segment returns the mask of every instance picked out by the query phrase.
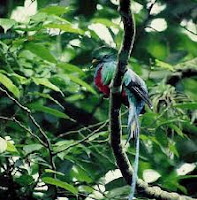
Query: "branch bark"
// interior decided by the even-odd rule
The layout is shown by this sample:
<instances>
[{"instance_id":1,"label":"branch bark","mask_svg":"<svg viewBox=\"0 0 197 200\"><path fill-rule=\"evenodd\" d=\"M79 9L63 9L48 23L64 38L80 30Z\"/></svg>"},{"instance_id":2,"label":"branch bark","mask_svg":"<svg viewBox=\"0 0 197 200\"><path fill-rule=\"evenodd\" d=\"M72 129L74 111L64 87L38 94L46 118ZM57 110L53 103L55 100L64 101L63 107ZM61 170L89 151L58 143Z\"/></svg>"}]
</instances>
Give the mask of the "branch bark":
<instances>
[{"instance_id":1,"label":"branch bark","mask_svg":"<svg viewBox=\"0 0 197 200\"><path fill-rule=\"evenodd\" d=\"M128 59L132 50L135 36L135 23L130 8L130 0L120 0L120 14L121 14L124 26L124 37L121 49L118 55L118 62L116 72L114 77L110 94L110 126L111 140L111 144L116 161L119 168L126 182L130 185L132 180L132 171L133 173L132 167L125 152L123 150L121 142L122 133L121 124L121 117L120 113L121 105L121 98L122 80L127 67ZM180 195L176 193L172 192L163 191L160 187L154 186L150 186L146 183L140 179L138 179L137 184L137 190L139 194L149 198L161 200L195 200L189 197Z\"/></svg>"}]
</instances>

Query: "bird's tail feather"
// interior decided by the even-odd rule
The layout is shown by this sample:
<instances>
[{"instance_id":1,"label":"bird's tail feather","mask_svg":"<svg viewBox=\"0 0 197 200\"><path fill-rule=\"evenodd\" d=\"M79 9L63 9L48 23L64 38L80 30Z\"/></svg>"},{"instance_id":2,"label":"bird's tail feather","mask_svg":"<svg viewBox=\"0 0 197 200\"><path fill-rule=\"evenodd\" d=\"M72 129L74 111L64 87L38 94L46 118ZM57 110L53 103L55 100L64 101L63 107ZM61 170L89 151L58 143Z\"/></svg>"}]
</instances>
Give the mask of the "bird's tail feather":
<instances>
[{"instance_id":1,"label":"bird's tail feather","mask_svg":"<svg viewBox=\"0 0 197 200\"><path fill-rule=\"evenodd\" d=\"M139 145L140 147L139 142L139 124L138 117L135 113L135 118L136 126L135 130L136 142L136 149L135 160L133 166L132 182L131 183L131 191L129 196L129 200L133 200L135 192L137 180L138 169L139 159Z\"/></svg>"},{"instance_id":2,"label":"bird's tail feather","mask_svg":"<svg viewBox=\"0 0 197 200\"><path fill-rule=\"evenodd\" d=\"M126 141L126 145L130 140L130 139L135 137L135 131L134 133L135 128L134 125L135 127L134 119L135 121L134 115L135 117L136 110L134 104L132 102L128 102L130 103L129 109L128 122L127 128L128 132L128 136Z\"/></svg>"}]
</instances>

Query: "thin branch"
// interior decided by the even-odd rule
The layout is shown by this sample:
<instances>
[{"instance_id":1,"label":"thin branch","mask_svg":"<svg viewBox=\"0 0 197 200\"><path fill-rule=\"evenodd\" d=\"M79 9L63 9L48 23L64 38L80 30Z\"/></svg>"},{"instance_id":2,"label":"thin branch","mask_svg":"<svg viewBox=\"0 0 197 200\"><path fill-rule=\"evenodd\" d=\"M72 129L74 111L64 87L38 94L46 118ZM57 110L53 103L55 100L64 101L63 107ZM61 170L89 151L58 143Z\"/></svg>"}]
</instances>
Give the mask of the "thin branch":
<instances>
[{"instance_id":1,"label":"thin branch","mask_svg":"<svg viewBox=\"0 0 197 200\"><path fill-rule=\"evenodd\" d=\"M40 139L37 135L32 132L30 128L28 128L14 117L9 118L4 116L0 116L0 119L3 120L7 121L11 121L15 123L19 126L26 131L35 138L45 147L47 147L47 144Z\"/></svg>"},{"instance_id":2,"label":"thin branch","mask_svg":"<svg viewBox=\"0 0 197 200\"><path fill-rule=\"evenodd\" d=\"M135 35L135 29L134 20L132 14L130 10L130 0L120 0L120 13L123 19L124 27L125 32L122 46L120 52L118 56L118 63L110 94L110 124L111 140L111 144L117 164L126 182L130 185L132 178L132 168L127 156L123 149L121 142L122 133L121 124L120 110L121 104L121 95L122 79L124 74L126 70L126 66L128 61L129 55L133 46L134 39ZM137 191L142 195L148 198L151 198L159 200L194 200L192 197L183 196L173 192L169 192L161 190L161 188L156 186L151 187L146 183L139 178L137 181Z\"/></svg>"},{"instance_id":3,"label":"thin branch","mask_svg":"<svg viewBox=\"0 0 197 200\"><path fill-rule=\"evenodd\" d=\"M44 138L49 152L50 163L53 170L57 169L56 168L54 163L53 160L52 146L49 139L46 134L41 127L36 121L34 117L32 115L30 109L24 106L16 99L9 94L6 90L1 87L0 86L0 91L2 92L11 100L22 110L26 113L27 113L33 124L37 127L41 134Z\"/></svg>"},{"instance_id":4,"label":"thin branch","mask_svg":"<svg viewBox=\"0 0 197 200\"><path fill-rule=\"evenodd\" d=\"M54 158L53 156L53 152L52 145L49 139L44 131L41 127L37 122L34 117L33 117L30 109L24 106L16 99L9 94L6 90L1 87L0 86L0 91L2 92L11 100L22 110L26 113L28 114L28 116L32 122L36 127L39 131L45 140L46 144L46 147L48 151L49 155L49 161L52 169L55 170L56 170L56 168L53 158ZM54 193L53 198L56 198L57 190L56 186L50 185L49 188L54 189ZM53 177L55 178L56 175L54 173Z\"/></svg>"},{"instance_id":5,"label":"thin branch","mask_svg":"<svg viewBox=\"0 0 197 200\"><path fill-rule=\"evenodd\" d=\"M58 151L54 153L53 154L53 155L57 155L57 154L65 151L71 148L84 142L90 138L91 137L98 132L107 125L108 121L105 122L105 123L101 125L98 129L94 130L93 132L82 139L74 143L62 150Z\"/></svg>"},{"instance_id":6,"label":"thin branch","mask_svg":"<svg viewBox=\"0 0 197 200\"><path fill-rule=\"evenodd\" d=\"M180 27L184 29L194 35L197 36L197 33L192 31L192 30L189 29L185 26L180 25Z\"/></svg>"},{"instance_id":7,"label":"thin branch","mask_svg":"<svg viewBox=\"0 0 197 200\"><path fill-rule=\"evenodd\" d=\"M57 138L61 138L69 135L72 134L78 133L83 131L87 131L87 129L90 133L91 132L93 131L89 129L94 128L101 125L105 123L107 121L102 121L104 122L95 123L97 124L90 125L86 127L83 127L77 130L74 130L63 133L57 136Z\"/></svg>"}]
</instances>

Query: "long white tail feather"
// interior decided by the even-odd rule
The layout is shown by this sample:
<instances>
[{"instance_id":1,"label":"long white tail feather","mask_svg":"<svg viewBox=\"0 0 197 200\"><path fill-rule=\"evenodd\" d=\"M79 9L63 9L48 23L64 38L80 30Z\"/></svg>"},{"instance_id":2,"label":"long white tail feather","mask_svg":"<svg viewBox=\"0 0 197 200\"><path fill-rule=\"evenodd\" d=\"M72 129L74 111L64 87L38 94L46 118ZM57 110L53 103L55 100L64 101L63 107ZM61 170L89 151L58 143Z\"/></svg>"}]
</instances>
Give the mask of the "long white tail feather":
<instances>
[{"instance_id":1,"label":"long white tail feather","mask_svg":"<svg viewBox=\"0 0 197 200\"><path fill-rule=\"evenodd\" d=\"M128 135L125 146L130 140L130 139L134 137L135 136L134 133L132 126L134 122L135 118L136 117L134 117L136 113L136 109L132 101L129 100L129 108L128 123L127 127L128 133Z\"/></svg>"},{"instance_id":2,"label":"long white tail feather","mask_svg":"<svg viewBox=\"0 0 197 200\"><path fill-rule=\"evenodd\" d=\"M139 123L137 114L135 112L135 117L136 127L135 131L136 141L136 150L135 159L133 167L133 172L131 185L131 189L129 197L129 200L133 200L135 192L137 180L138 169L139 161L139 147L140 149L139 145L140 147L139 142Z\"/></svg>"}]
</instances>

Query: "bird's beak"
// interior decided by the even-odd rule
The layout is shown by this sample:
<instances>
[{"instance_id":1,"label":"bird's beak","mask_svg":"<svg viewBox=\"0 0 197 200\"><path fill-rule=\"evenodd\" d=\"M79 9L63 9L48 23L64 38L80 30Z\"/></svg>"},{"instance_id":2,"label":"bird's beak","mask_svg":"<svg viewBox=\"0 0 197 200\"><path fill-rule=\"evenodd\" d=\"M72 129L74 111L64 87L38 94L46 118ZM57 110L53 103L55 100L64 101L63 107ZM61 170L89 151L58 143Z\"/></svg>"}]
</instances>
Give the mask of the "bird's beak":
<instances>
[{"instance_id":1,"label":"bird's beak","mask_svg":"<svg viewBox=\"0 0 197 200\"><path fill-rule=\"evenodd\" d=\"M99 62L99 60L95 59L93 59L92 62L92 64L95 64Z\"/></svg>"}]
</instances>

